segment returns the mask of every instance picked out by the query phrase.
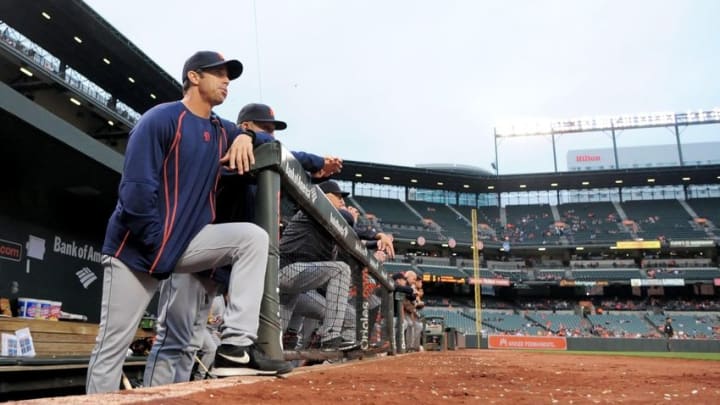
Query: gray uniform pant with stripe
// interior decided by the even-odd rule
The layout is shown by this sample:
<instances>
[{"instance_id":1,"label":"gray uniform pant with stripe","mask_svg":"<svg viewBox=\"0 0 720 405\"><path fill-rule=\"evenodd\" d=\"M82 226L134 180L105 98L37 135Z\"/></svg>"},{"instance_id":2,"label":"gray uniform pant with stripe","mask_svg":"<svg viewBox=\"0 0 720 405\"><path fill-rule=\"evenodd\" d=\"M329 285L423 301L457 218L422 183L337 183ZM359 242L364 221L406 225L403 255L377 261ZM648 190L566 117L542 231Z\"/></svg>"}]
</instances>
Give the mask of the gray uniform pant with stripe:
<instances>
[{"instance_id":1,"label":"gray uniform pant with stripe","mask_svg":"<svg viewBox=\"0 0 720 405\"><path fill-rule=\"evenodd\" d=\"M324 286L326 291L325 298L325 308L323 318L323 324L318 332L323 342L340 336L347 306L351 272L350 268L346 263L337 261L329 261L325 262L296 262L279 269L279 288L281 296L281 303L280 308L283 332L286 328L294 311L300 294L311 291Z\"/></svg>"},{"instance_id":2,"label":"gray uniform pant with stripe","mask_svg":"<svg viewBox=\"0 0 720 405\"><path fill-rule=\"evenodd\" d=\"M260 305L264 287L264 279L268 257L268 235L262 228L250 223L207 224L192 240L173 270L177 273L193 273L232 264L229 286L229 302L225 315L222 333L222 343L242 346L249 345L257 338ZM117 258L103 255L104 275L100 322L97 340L90 359L86 384L86 393L112 392L119 389L124 358L146 308L158 288L159 280L144 272L133 271ZM191 310L198 304L194 301L187 309Z\"/></svg>"},{"instance_id":3,"label":"gray uniform pant with stripe","mask_svg":"<svg viewBox=\"0 0 720 405\"><path fill-rule=\"evenodd\" d=\"M146 363L143 381L145 387L189 381L194 363L195 355L204 341L204 334L211 305L217 289L217 284L208 277L194 274L177 273L161 283L158 307L159 312L156 338Z\"/></svg>"}]
</instances>

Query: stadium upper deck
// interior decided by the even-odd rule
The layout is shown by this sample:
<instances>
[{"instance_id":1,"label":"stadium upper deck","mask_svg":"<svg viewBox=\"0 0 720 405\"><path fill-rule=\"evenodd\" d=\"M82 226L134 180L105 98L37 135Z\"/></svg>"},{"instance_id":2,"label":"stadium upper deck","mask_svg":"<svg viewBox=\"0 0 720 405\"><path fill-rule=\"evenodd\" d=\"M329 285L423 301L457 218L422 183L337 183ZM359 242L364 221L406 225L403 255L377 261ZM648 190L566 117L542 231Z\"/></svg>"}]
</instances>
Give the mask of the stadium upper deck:
<instances>
[{"instance_id":1,"label":"stadium upper deck","mask_svg":"<svg viewBox=\"0 0 720 405\"><path fill-rule=\"evenodd\" d=\"M107 216L114 204L119 173L122 166L122 155L130 130L141 113L157 103L178 99L182 92L181 85L81 0L71 0L62 2L43 0L28 2L10 0L0 2L0 78L4 147L1 153L0 166L8 175L5 182L9 197L0 202L0 213L49 225L53 224L95 235L102 231Z\"/></svg>"},{"instance_id":2,"label":"stadium upper deck","mask_svg":"<svg viewBox=\"0 0 720 405\"><path fill-rule=\"evenodd\" d=\"M84 75L91 81L139 113L142 113L157 103L177 99L181 94L181 85L162 69L123 35L81 0L67 0L62 2L47 0L28 1L16 0L6 0L0 3L0 19L21 33L37 45L56 57L61 63L69 66Z\"/></svg>"}]
</instances>

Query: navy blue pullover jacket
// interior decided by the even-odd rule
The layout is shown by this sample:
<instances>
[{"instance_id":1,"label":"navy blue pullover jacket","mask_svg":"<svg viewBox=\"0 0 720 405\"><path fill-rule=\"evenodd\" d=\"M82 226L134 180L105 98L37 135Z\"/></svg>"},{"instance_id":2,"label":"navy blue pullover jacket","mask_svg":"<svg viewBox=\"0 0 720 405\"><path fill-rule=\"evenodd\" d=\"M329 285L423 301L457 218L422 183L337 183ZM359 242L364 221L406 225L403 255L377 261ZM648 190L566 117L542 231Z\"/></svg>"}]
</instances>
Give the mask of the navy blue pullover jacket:
<instances>
[{"instance_id":1,"label":"navy blue pullover jacket","mask_svg":"<svg viewBox=\"0 0 720 405\"><path fill-rule=\"evenodd\" d=\"M125 157L123 173L118 192L118 201L109 221L102 252L118 258L132 270L151 273L161 277L171 272L191 241L205 225L215 221L215 197L218 180L222 169L219 161L241 130L233 123L213 115L210 119L196 116L179 101L158 105L146 112L131 131Z\"/></svg>"}]
</instances>

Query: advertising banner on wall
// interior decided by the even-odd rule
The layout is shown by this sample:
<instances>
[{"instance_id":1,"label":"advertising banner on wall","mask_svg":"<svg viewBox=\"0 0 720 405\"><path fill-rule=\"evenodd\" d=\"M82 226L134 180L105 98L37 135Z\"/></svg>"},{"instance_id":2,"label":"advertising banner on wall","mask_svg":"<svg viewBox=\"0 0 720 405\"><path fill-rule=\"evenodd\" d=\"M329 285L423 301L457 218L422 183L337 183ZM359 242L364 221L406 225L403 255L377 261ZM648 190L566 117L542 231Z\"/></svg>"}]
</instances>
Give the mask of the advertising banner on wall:
<instances>
[{"instance_id":1,"label":"advertising banner on wall","mask_svg":"<svg viewBox=\"0 0 720 405\"><path fill-rule=\"evenodd\" d=\"M468 284L474 285L475 284L480 284L484 286L486 285L491 286L510 286L510 280L506 279L496 278L480 278L468 277Z\"/></svg>"},{"instance_id":2,"label":"advertising banner on wall","mask_svg":"<svg viewBox=\"0 0 720 405\"><path fill-rule=\"evenodd\" d=\"M651 286L685 286L685 279L631 279L630 282L632 287Z\"/></svg>"},{"instance_id":3,"label":"advertising banner on wall","mask_svg":"<svg viewBox=\"0 0 720 405\"><path fill-rule=\"evenodd\" d=\"M559 286L563 287L586 286L584 287L606 286L609 284L608 281L601 280L595 281L573 280L563 280L565 279L559 281Z\"/></svg>"},{"instance_id":4,"label":"advertising banner on wall","mask_svg":"<svg viewBox=\"0 0 720 405\"><path fill-rule=\"evenodd\" d=\"M102 275L101 256L102 234L95 241L85 240L65 232L50 229L0 216L0 296L14 301L18 298L26 298L62 302L62 311L84 315L92 322L98 322L102 287Z\"/></svg>"},{"instance_id":5,"label":"advertising banner on wall","mask_svg":"<svg viewBox=\"0 0 720 405\"><path fill-rule=\"evenodd\" d=\"M694 247L715 247L715 241L711 240L672 240L669 242L671 248Z\"/></svg>"},{"instance_id":6,"label":"advertising banner on wall","mask_svg":"<svg viewBox=\"0 0 720 405\"><path fill-rule=\"evenodd\" d=\"M543 336L523 336L501 335L490 335L488 338L488 349L531 349L554 350L567 350L567 341L565 337Z\"/></svg>"},{"instance_id":7,"label":"advertising banner on wall","mask_svg":"<svg viewBox=\"0 0 720 405\"><path fill-rule=\"evenodd\" d=\"M615 248L618 249L629 249L633 250L638 249L651 249L653 250L662 248L659 240L647 241L633 240L631 241L617 241Z\"/></svg>"}]
</instances>

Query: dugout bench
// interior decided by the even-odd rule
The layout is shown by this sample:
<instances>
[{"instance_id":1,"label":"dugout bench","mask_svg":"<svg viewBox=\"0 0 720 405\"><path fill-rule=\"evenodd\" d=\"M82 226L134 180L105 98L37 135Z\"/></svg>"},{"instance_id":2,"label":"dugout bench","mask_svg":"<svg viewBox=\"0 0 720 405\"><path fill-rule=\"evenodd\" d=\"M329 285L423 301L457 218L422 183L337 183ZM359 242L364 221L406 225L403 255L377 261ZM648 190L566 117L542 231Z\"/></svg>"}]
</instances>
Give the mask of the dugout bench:
<instances>
[{"instance_id":1,"label":"dugout bench","mask_svg":"<svg viewBox=\"0 0 720 405\"><path fill-rule=\"evenodd\" d=\"M14 334L17 329L29 328L36 354L34 357L0 357L0 398L9 399L14 396L22 397L20 393L64 389L84 390L87 368L98 330L98 324L90 323L17 318L0 318L0 333ZM131 356L125 359L124 372L129 380L141 380L146 360L146 356ZM138 328L135 339L143 339L152 337L154 332ZM43 395L33 395L38 397Z\"/></svg>"}]
</instances>

